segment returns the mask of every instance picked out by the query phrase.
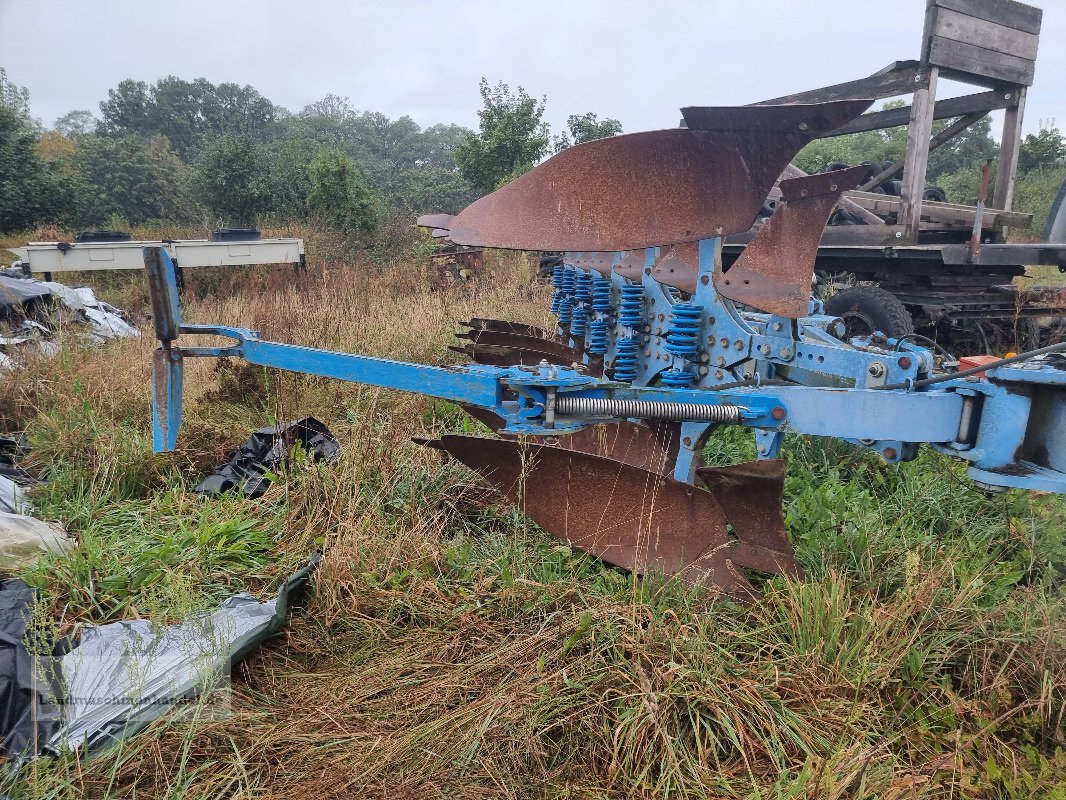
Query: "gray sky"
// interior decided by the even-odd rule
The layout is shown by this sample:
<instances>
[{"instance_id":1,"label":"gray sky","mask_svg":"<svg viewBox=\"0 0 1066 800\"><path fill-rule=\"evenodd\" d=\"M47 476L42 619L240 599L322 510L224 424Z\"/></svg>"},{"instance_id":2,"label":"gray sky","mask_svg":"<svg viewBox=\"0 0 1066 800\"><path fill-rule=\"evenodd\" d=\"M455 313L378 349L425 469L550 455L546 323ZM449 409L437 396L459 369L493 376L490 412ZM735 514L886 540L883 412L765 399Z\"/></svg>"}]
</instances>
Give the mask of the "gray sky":
<instances>
[{"instance_id":1,"label":"gray sky","mask_svg":"<svg viewBox=\"0 0 1066 800\"><path fill-rule=\"evenodd\" d=\"M349 97L355 107L398 117L406 113L423 125L447 121L476 127L480 76L523 86L531 94L548 96L547 121L558 131L569 114L591 111L620 119L627 132L677 125L680 106L740 104L861 77L897 59L917 57L925 0L521 0L379 1L299 0L0 0L0 62L13 82L29 88L33 114L49 125L68 110L89 109L96 113L108 90L126 77L151 82L167 75L251 84L272 101L293 111L330 93ZM1066 0L1036 0L1045 10L1036 80L1026 105L1025 130L1036 131L1038 121L1054 117L1066 129ZM939 97L978 90L942 82Z\"/></svg>"}]
</instances>

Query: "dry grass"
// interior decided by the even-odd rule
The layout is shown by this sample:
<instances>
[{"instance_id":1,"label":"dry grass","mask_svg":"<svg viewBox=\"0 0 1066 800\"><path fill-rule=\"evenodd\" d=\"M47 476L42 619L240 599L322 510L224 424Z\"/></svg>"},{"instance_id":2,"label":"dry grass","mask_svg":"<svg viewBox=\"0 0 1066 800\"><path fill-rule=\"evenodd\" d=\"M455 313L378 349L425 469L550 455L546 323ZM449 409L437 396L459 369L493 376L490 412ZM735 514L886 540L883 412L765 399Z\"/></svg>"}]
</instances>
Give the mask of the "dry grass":
<instances>
[{"instance_id":1,"label":"dry grass","mask_svg":"<svg viewBox=\"0 0 1066 800\"><path fill-rule=\"evenodd\" d=\"M41 462L56 466L57 488L39 502L102 550L121 513L164 530L179 521L229 516L254 520L271 538L270 564L187 580L174 590L133 588L106 606L78 593L69 563L47 565L37 573L65 627L158 608L162 619L245 585L264 593L314 546L326 553L311 598L290 628L238 668L233 717L212 723L161 722L115 752L86 763L75 757L37 763L10 788L15 797L498 798L561 797L863 798L1050 797L1066 785L1062 719L1066 694L1066 606L1060 593L1063 507L1056 499L1019 495L991 502L960 487L950 466L936 458L889 470L848 451L794 441L788 494L790 525L809 578L804 584L773 580L764 601L748 612L673 585L639 584L557 544L504 507L468 472L409 442L412 436L476 427L451 406L427 398L206 360L188 364L185 429L174 457L150 454L149 339L87 350L69 341L61 356L0 383L0 429L28 427ZM330 267L302 282L279 270L252 272L187 305L188 321L243 324L273 339L429 363L454 360L446 349L457 322L478 314L547 325L548 290L533 284L528 261L504 255L484 282L433 294L421 265ZM322 418L341 440L345 455L335 467L296 464L261 501L202 501L185 493L201 474L264 422L307 414ZM124 284L110 289L134 300L140 289ZM727 438L721 458L745 447ZM84 553L91 572L105 566Z\"/></svg>"}]
</instances>

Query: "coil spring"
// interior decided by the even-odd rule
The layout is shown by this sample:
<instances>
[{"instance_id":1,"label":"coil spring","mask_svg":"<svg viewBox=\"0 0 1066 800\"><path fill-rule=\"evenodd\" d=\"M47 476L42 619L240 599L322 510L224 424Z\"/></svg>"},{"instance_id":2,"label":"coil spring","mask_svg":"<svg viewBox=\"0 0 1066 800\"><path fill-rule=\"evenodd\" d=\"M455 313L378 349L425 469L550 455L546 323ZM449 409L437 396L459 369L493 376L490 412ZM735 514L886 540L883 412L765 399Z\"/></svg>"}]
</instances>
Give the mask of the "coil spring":
<instances>
[{"instance_id":1,"label":"coil spring","mask_svg":"<svg viewBox=\"0 0 1066 800\"><path fill-rule=\"evenodd\" d=\"M614 364L613 378L617 381L626 382L632 382L636 378L638 373L640 352L638 343L633 338L623 338L618 340Z\"/></svg>"},{"instance_id":2,"label":"coil spring","mask_svg":"<svg viewBox=\"0 0 1066 800\"><path fill-rule=\"evenodd\" d=\"M609 348L610 340L610 323L604 319L596 319L589 324L588 329L588 352L594 356L601 356L605 354Z\"/></svg>"},{"instance_id":3,"label":"coil spring","mask_svg":"<svg viewBox=\"0 0 1066 800\"><path fill-rule=\"evenodd\" d=\"M554 265L552 276L552 285L553 289L551 305L551 312L555 314L559 313L559 307L560 301L563 295L562 289L563 285L564 275L566 268L563 264Z\"/></svg>"},{"instance_id":4,"label":"coil spring","mask_svg":"<svg viewBox=\"0 0 1066 800\"><path fill-rule=\"evenodd\" d=\"M668 387L675 388L684 388L693 384L696 380L696 376L693 372L675 367L662 373L660 377L663 384Z\"/></svg>"},{"instance_id":5,"label":"coil spring","mask_svg":"<svg viewBox=\"0 0 1066 800\"><path fill-rule=\"evenodd\" d=\"M557 293L553 295L553 310L558 316L561 324L567 324L571 322L574 303L573 298L576 279L575 270L570 267L562 266L556 268L557 272L553 272L553 284L558 286Z\"/></svg>"},{"instance_id":6,"label":"coil spring","mask_svg":"<svg viewBox=\"0 0 1066 800\"><path fill-rule=\"evenodd\" d=\"M703 403L695 404L603 398L576 397L559 395L556 400L556 409L559 413L589 416L647 419L663 419L685 421L705 421L719 423L740 423L742 408L736 405Z\"/></svg>"},{"instance_id":7,"label":"coil spring","mask_svg":"<svg viewBox=\"0 0 1066 800\"><path fill-rule=\"evenodd\" d=\"M701 306L685 303L674 304L671 315L670 328L667 334L664 349L673 355L681 357L688 357L694 355L698 348L700 325L703 310Z\"/></svg>"},{"instance_id":8,"label":"coil spring","mask_svg":"<svg viewBox=\"0 0 1066 800\"><path fill-rule=\"evenodd\" d=\"M622 286L618 320L619 324L636 329L644 323L644 287L639 284L626 283Z\"/></svg>"},{"instance_id":9,"label":"coil spring","mask_svg":"<svg viewBox=\"0 0 1066 800\"><path fill-rule=\"evenodd\" d=\"M570 333L575 338L580 338L586 335L590 311L589 305L592 289L592 274L585 269L575 269L573 304L573 313Z\"/></svg>"},{"instance_id":10,"label":"coil spring","mask_svg":"<svg viewBox=\"0 0 1066 800\"><path fill-rule=\"evenodd\" d=\"M594 312L605 314L609 314L613 311L612 302L612 284L611 280L601 275L597 274L593 280L592 291L591 307Z\"/></svg>"}]
</instances>

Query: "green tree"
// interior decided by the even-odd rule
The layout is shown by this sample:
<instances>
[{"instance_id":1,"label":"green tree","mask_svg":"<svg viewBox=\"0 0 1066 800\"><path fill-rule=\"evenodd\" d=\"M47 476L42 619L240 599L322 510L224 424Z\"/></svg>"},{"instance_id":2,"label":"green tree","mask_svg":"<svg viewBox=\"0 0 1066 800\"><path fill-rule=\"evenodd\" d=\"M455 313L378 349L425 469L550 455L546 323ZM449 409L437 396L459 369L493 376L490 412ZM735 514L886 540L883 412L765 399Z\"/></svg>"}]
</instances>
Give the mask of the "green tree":
<instances>
[{"instance_id":1,"label":"green tree","mask_svg":"<svg viewBox=\"0 0 1066 800\"><path fill-rule=\"evenodd\" d=\"M545 154L549 145L549 132L547 124L542 121L547 98L537 100L531 97L520 87L513 91L502 81L491 87L486 79L482 78L479 85L484 107L479 112L479 133L467 133L456 149L454 157L462 175L478 192L485 194L532 168Z\"/></svg>"},{"instance_id":2,"label":"green tree","mask_svg":"<svg viewBox=\"0 0 1066 800\"><path fill-rule=\"evenodd\" d=\"M176 155L165 137L157 136L148 139L135 133L121 136L84 136L77 139L79 172L67 186L68 193L74 196L75 211L72 221L79 226L99 226L116 217L135 225L154 220L186 221L199 215L190 188L191 171Z\"/></svg>"},{"instance_id":3,"label":"green tree","mask_svg":"<svg viewBox=\"0 0 1066 800\"><path fill-rule=\"evenodd\" d=\"M86 135L94 132L99 123L89 110L75 110L67 113L56 120L53 129L62 135L70 137Z\"/></svg>"},{"instance_id":4,"label":"green tree","mask_svg":"<svg viewBox=\"0 0 1066 800\"><path fill-rule=\"evenodd\" d=\"M51 218L55 192L55 187L50 174L37 149L38 136L28 120L17 111L5 104L0 104L0 232L8 232L26 228Z\"/></svg>"},{"instance_id":5,"label":"green tree","mask_svg":"<svg viewBox=\"0 0 1066 800\"><path fill-rule=\"evenodd\" d=\"M216 219L230 225L254 224L258 215L269 210L270 192L267 178L268 166L262 148L247 135L224 134L207 142L197 166L194 183L200 201Z\"/></svg>"},{"instance_id":6,"label":"green tree","mask_svg":"<svg viewBox=\"0 0 1066 800\"><path fill-rule=\"evenodd\" d=\"M557 153L571 146L620 134L622 133L622 125L618 120L611 118L600 120L595 113L589 112L582 115L570 115L567 120L568 131L554 138L554 148Z\"/></svg>"},{"instance_id":7,"label":"green tree","mask_svg":"<svg viewBox=\"0 0 1066 800\"><path fill-rule=\"evenodd\" d=\"M1036 169L1061 167L1066 161L1066 140L1056 127L1053 120L1046 121L1040 120L1038 134L1029 134L1024 137L1019 154L1018 169L1020 173L1028 172Z\"/></svg>"},{"instance_id":8,"label":"green tree","mask_svg":"<svg viewBox=\"0 0 1066 800\"><path fill-rule=\"evenodd\" d=\"M30 120L29 93L27 88L19 86L10 81L4 68L0 66L0 105L11 109L19 116L28 121Z\"/></svg>"},{"instance_id":9,"label":"green tree","mask_svg":"<svg viewBox=\"0 0 1066 800\"><path fill-rule=\"evenodd\" d=\"M202 78L189 82L170 75L151 86L143 82L124 80L109 92L108 100L100 104L102 117L101 132L113 135L136 133L149 138L155 135L166 135L178 155L187 159L195 156L208 140L227 134L259 138L264 137L277 116L277 108L253 88L230 83L214 84Z\"/></svg>"},{"instance_id":10,"label":"green tree","mask_svg":"<svg viewBox=\"0 0 1066 800\"><path fill-rule=\"evenodd\" d=\"M371 232L376 226L379 218L377 201L354 161L337 149L322 149L309 164L308 170L311 182L311 190L307 197L308 207L345 231Z\"/></svg>"}]
</instances>

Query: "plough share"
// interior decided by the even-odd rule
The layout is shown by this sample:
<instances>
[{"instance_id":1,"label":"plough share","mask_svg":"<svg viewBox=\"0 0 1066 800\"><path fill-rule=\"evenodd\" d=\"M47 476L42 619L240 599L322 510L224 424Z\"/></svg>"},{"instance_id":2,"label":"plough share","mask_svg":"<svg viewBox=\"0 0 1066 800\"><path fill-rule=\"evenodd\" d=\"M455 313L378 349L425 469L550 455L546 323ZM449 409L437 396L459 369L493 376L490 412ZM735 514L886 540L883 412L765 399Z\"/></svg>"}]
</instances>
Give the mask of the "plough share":
<instances>
[{"instance_id":1,"label":"plough share","mask_svg":"<svg viewBox=\"0 0 1066 800\"><path fill-rule=\"evenodd\" d=\"M866 167L781 181L778 206L728 272L720 264L721 237L749 230L780 173L805 143L864 112L869 101L843 101L824 104L682 109L688 127L618 136L571 147L456 215L430 214L418 223L461 245L566 252L553 277L552 310L560 320L556 332L488 318L471 320L458 349L471 363L461 366L429 366L264 341L254 331L221 325L187 324L181 317L173 264L163 248L144 249L159 345L153 361L155 450L173 450L181 421L182 364L188 357L240 357L255 364L430 395L455 402L499 434L494 438L448 434L429 443L481 474L545 530L606 562L640 574L659 573L710 587L743 602L758 597L746 571L801 577L781 514L785 462L778 457L785 432L842 438L893 463L914 458L921 442L968 463L969 477L986 492L1014 488L1066 492L1066 363L1059 344L969 371L953 372L940 355L913 342L878 336L842 342L843 325L810 296L814 261L821 233L841 194L858 183ZM726 467L703 466L700 456L710 435L724 424L752 429L759 461ZM232 339L228 347L189 346L185 337L206 334Z\"/></svg>"}]
</instances>

